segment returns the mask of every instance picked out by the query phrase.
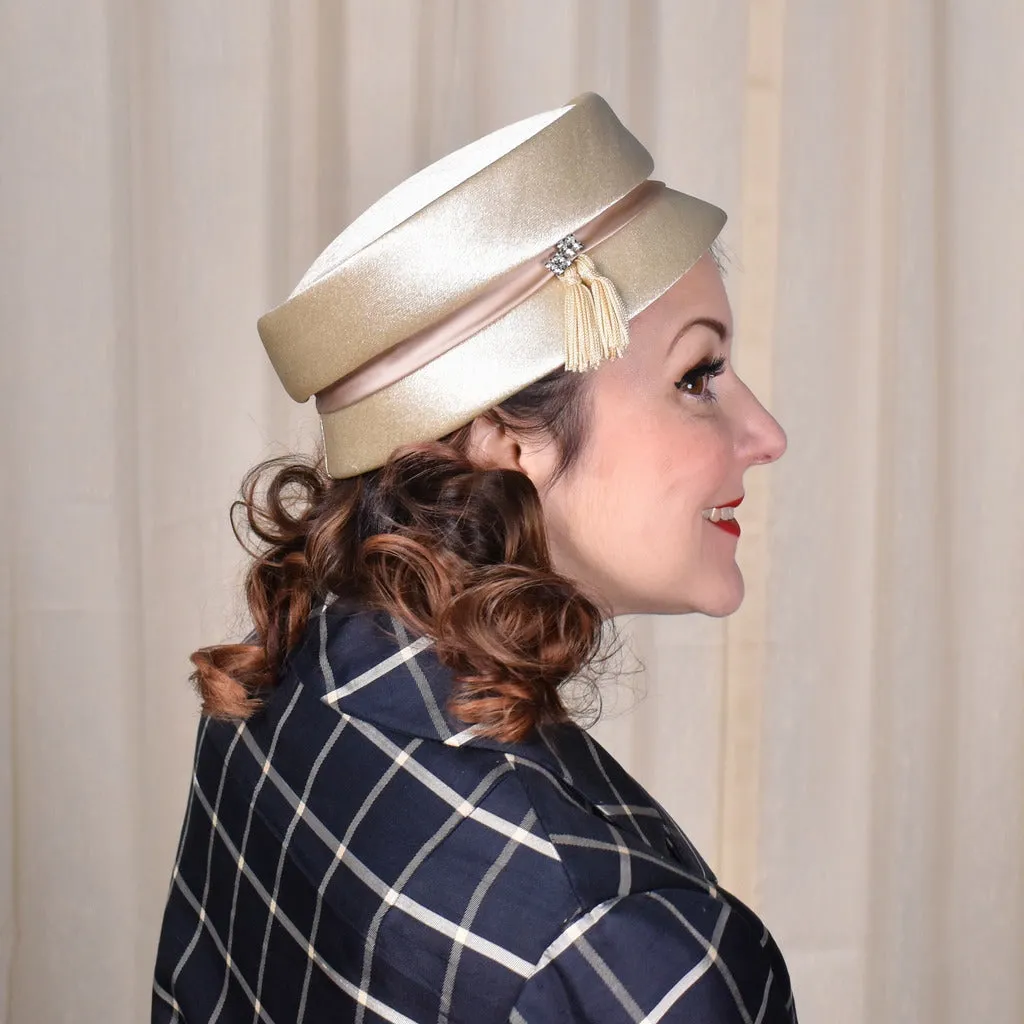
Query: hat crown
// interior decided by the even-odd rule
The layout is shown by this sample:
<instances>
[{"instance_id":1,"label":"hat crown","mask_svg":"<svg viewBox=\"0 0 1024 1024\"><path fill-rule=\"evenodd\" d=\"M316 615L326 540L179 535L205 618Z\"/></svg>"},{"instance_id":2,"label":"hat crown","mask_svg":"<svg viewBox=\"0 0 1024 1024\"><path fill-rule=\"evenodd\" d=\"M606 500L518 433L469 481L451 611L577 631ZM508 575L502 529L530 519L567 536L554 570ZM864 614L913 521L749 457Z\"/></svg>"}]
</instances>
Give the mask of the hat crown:
<instances>
[{"instance_id":1,"label":"hat crown","mask_svg":"<svg viewBox=\"0 0 1024 1024\"><path fill-rule=\"evenodd\" d=\"M317 258L292 292L290 297L298 294L343 263L357 252L521 144L571 109L571 104L563 107L537 114L499 129L448 154L404 180L375 202L346 227Z\"/></svg>"}]
</instances>

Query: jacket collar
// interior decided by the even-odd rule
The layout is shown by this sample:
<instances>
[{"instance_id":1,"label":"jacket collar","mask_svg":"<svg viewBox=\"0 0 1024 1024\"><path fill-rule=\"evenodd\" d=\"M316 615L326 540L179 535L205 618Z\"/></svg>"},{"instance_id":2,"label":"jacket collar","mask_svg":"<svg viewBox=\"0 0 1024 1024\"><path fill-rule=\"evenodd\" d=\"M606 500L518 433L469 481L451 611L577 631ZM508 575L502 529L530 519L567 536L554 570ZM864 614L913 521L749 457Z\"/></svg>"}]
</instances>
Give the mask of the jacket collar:
<instances>
[{"instance_id":1,"label":"jacket collar","mask_svg":"<svg viewBox=\"0 0 1024 1024\"><path fill-rule=\"evenodd\" d=\"M534 760L563 779L566 773L549 732L512 745L478 735L474 728L450 715L446 705L454 684L451 670L439 662L431 638L412 635L404 624L386 612L365 609L331 597L312 612L305 637L289 656L287 666L308 686L314 681L320 700L340 713L369 722L389 730L457 747L472 746L509 752Z\"/></svg>"},{"instance_id":2,"label":"jacket collar","mask_svg":"<svg viewBox=\"0 0 1024 1024\"><path fill-rule=\"evenodd\" d=\"M584 803L617 828L634 832L643 842L664 852L666 839L675 858L712 882L716 880L708 865L659 804L604 749L576 725L547 725L514 745L481 735L449 713L446 706L453 686L452 671L438 661L431 638L412 635L402 623L384 611L367 610L331 597L312 612L304 638L287 658L286 668L338 713L370 723L382 729L458 747L474 747L502 752L528 762L553 776L579 802Z\"/></svg>"}]
</instances>

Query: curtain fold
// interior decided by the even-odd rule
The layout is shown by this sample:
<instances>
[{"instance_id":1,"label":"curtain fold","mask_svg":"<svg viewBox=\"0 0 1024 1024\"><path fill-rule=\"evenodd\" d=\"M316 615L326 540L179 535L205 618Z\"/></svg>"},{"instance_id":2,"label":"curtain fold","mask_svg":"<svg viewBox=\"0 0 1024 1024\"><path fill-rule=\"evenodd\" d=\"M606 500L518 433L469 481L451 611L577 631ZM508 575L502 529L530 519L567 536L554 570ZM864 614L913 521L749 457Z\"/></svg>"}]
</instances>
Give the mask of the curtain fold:
<instances>
[{"instance_id":1,"label":"curtain fold","mask_svg":"<svg viewBox=\"0 0 1024 1024\"><path fill-rule=\"evenodd\" d=\"M189 779L198 704L187 683L191 650L246 632L240 585L244 562L227 520L243 472L259 459L312 444L316 416L283 394L255 334L256 317L284 299L315 255L354 215L415 169L484 132L592 89L602 93L655 155L657 177L724 207L738 370L788 430L789 451L777 465L748 472L739 551L748 597L732 618L662 617L625 620L624 679L606 681L599 737L666 804L730 888L761 911L787 956L802 1020L845 1024L1024 1020L1024 670L1024 537L1014 515L1024 499L1024 296L1015 241L1024 236L1024 7L1016 0L630 0L375 0L151 4L43 1L0 5L0 394L4 488L0 528L0 1021L145 1020L155 942Z\"/></svg>"}]
</instances>

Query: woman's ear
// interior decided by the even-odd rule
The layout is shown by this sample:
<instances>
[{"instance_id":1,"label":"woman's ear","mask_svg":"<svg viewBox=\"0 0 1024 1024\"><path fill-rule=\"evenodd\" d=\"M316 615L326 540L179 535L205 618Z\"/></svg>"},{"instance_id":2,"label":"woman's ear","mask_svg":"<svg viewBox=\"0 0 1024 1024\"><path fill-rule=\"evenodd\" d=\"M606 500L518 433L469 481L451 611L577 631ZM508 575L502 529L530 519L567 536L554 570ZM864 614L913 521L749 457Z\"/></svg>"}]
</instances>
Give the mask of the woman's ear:
<instances>
[{"instance_id":1,"label":"woman's ear","mask_svg":"<svg viewBox=\"0 0 1024 1024\"><path fill-rule=\"evenodd\" d=\"M524 471L520 461L522 452L519 441L502 421L488 411L477 416L470 425L469 443L467 453L471 461L483 468Z\"/></svg>"},{"instance_id":2,"label":"woman's ear","mask_svg":"<svg viewBox=\"0 0 1024 1024\"><path fill-rule=\"evenodd\" d=\"M557 462L557 446L549 441L534 440L529 434L523 436L490 409L471 421L467 453L470 461L481 468L514 470L522 473L530 479L540 493L544 494Z\"/></svg>"}]
</instances>

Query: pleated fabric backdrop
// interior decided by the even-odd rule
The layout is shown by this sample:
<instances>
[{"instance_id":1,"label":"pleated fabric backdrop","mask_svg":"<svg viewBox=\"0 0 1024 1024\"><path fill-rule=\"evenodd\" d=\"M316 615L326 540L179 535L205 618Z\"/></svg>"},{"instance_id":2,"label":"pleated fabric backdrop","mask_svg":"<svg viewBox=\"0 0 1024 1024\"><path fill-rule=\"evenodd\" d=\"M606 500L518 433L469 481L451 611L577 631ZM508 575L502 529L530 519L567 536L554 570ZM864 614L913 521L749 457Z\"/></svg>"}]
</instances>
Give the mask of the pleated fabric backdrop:
<instances>
[{"instance_id":1,"label":"pleated fabric backdrop","mask_svg":"<svg viewBox=\"0 0 1024 1024\"><path fill-rule=\"evenodd\" d=\"M802 1021L835 1024L1019 1024L1024 1018L1024 548L1019 511L1024 498L1024 313L1020 245L1024 232L1024 6L1017 0L433 0L158 2L0 3L0 400L3 492L0 513L0 1018L13 1024L145 1020L155 940L187 788L197 707L187 683L189 651L245 631L239 587L242 559L226 515L243 471L258 459L310 443L316 417L284 397L255 333L255 318L285 297L313 257L348 220L403 177L462 142L591 88L603 93L655 155L658 177L725 207L738 369L788 430L789 452L777 466L748 473L740 556L749 588L743 609L729 619L649 618L624 624L643 670L606 685L601 739L667 804L731 888L761 910L788 956Z\"/></svg>"}]
</instances>

